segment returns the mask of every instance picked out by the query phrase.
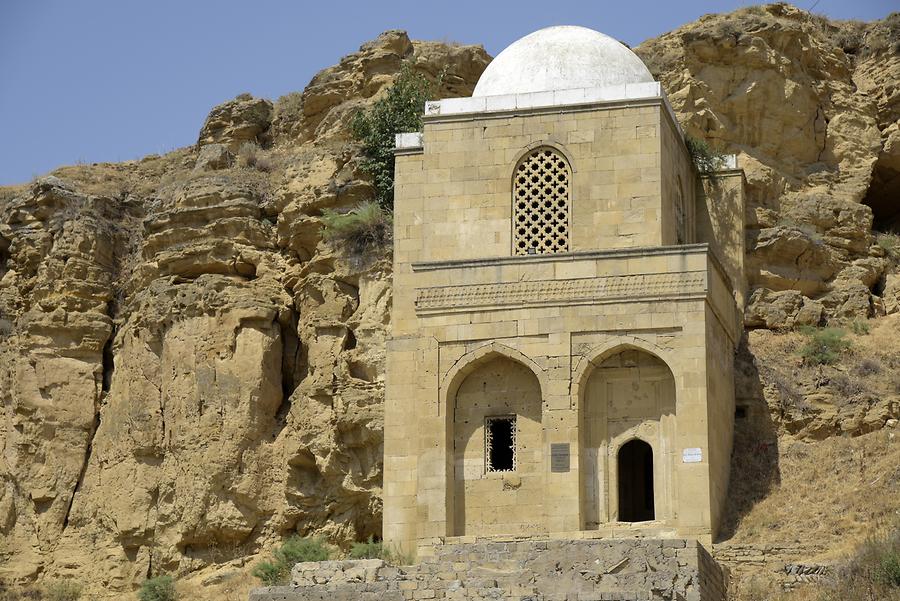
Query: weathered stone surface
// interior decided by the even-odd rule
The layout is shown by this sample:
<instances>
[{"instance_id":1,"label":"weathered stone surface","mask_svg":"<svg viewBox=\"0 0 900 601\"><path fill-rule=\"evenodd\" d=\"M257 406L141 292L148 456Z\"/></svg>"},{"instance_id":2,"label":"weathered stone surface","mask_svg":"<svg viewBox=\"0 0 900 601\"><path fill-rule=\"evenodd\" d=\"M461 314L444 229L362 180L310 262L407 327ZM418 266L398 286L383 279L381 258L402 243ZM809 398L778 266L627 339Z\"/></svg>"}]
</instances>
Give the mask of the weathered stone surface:
<instances>
[{"instance_id":1,"label":"weathered stone surface","mask_svg":"<svg viewBox=\"0 0 900 601\"><path fill-rule=\"evenodd\" d=\"M271 173L233 165L231 153L245 141L267 141L273 107L269 101L242 96L215 108L203 127L198 148L124 164L65 168L66 180L51 176L0 196L0 401L5 410L0 428L0 532L0 577L4 584L73 576L98 595L120 596L140 583L150 570L183 574L213 563L246 555L288 533L318 533L341 545L380 534L381 508L383 361L391 293L389 262L384 254L355 259L321 242L320 210L356 204L372 191L343 125L336 125L337 142L318 145L281 137L269 153L280 161ZM424 72L437 75L447 62L450 76L440 93L469 93L488 58L481 48L406 41L406 46L371 44L330 74L328 84L344 90L330 107L340 112L362 107L395 76L402 57L414 60Z\"/></svg>"},{"instance_id":2,"label":"weathered stone surface","mask_svg":"<svg viewBox=\"0 0 900 601\"><path fill-rule=\"evenodd\" d=\"M237 151L244 142L258 143L262 141L262 135L269 129L273 115L273 106L270 100L255 98L248 94L241 94L234 99L213 108L207 117L199 134L198 145L202 146L210 144L223 144L232 152Z\"/></svg>"},{"instance_id":3,"label":"weathered stone surface","mask_svg":"<svg viewBox=\"0 0 900 601\"><path fill-rule=\"evenodd\" d=\"M196 163L195 170L200 171L209 171L221 169L229 167L233 164L234 159L234 155L230 152L225 144L212 143L201 147Z\"/></svg>"},{"instance_id":4,"label":"weathered stone surface","mask_svg":"<svg viewBox=\"0 0 900 601\"><path fill-rule=\"evenodd\" d=\"M883 302L885 313L889 315L900 312L900 274L891 273L886 275L883 293Z\"/></svg>"},{"instance_id":5,"label":"weathered stone surface","mask_svg":"<svg viewBox=\"0 0 900 601\"><path fill-rule=\"evenodd\" d=\"M766 288L758 288L751 294L745 313L745 326L750 327L763 327L771 329L789 328L800 325L817 325L821 322L823 311L821 303L809 300L796 290L787 290L774 292Z\"/></svg>"},{"instance_id":6,"label":"weathered stone surface","mask_svg":"<svg viewBox=\"0 0 900 601\"><path fill-rule=\"evenodd\" d=\"M303 141L310 140L348 139L350 120L362 102L378 96L393 80L405 60L414 70L424 75L432 82L440 82L440 97L444 98L470 95L478 78L489 62L490 57L481 46L477 46L411 41L404 31L392 30L383 33L374 40L362 45L359 51L342 58L339 64L319 72L301 94L279 100L273 127L277 136Z\"/></svg>"},{"instance_id":7,"label":"weathered stone surface","mask_svg":"<svg viewBox=\"0 0 900 601\"><path fill-rule=\"evenodd\" d=\"M888 129L895 108L894 87L886 82L896 80L896 57L889 54L893 42L877 42L886 49L871 55L845 53L834 40L890 38L892 18L872 25L832 24L792 6L780 3L743 9L727 15L710 15L635 48L664 86L679 118L689 134L707 140L725 152L736 152L748 178L748 265L751 290L758 287L774 291L797 290L809 299L822 299L823 319L842 318L863 305L861 287L833 283L845 265L868 255L871 242L872 211L860 201L885 193L887 184L872 174L881 173L890 180L894 145ZM887 63L885 70L873 63L877 55ZM767 295L757 295L757 311L769 312L759 307ZM762 322L752 314L747 314L754 327ZM885 168L877 172L875 165L883 156Z\"/></svg>"},{"instance_id":8,"label":"weathered stone surface","mask_svg":"<svg viewBox=\"0 0 900 601\"><path fill-rule=\"evenodd\" d=\"M379 533L381 504L381 365L391 294L389 265L349 261L320 241L319 210L352 206L371 191L346 127L352 113L382 93L404 58L433 79L449 64L437 97L468 95L489 58L482 48L405 40L393 32L317 76L305 108L300 92L278 103L271 120L240 116L238 99L205 130L201 146L123 163L65 167L27 189L0 190L0 427L0 575L5 583L71 576L85 583L93 596L121 597L146 577L149 565L178 574L267 548L286 532L321 533L340 543ZM870 252L853 203L864 197L874 209L880 162L895 164L899 53L890 44L874 54L850 53L820 39L812 21L784 7L766 8L752 28L740 15L710 17L637 48L661 79L689 133L722 141L725 150L740 151L755 205L748 216L757 229L776 228L791 238L797 229L827 246L833 273L816 294L828 295L837 276ZM806 397L778 385L795 377L790 369L765 383L765 400L780 433L801 438L854 434L895 422L896 392L879 383L867 397L832 393L797 411L782 408ZM269 175L228 167L191 175L206 144L238 145L249 137L273 142L272 152L286 161ZM828 224L832 205L848 212L849 236L817 224L804 228L806 214ZM900 305L900 286L894 273L883 276L885 310ZM835 202L800 212L807 189ZM179 258L180 249L210 269L210 274ZM814 375L802 374L803 390L813 393ZM766 366L782 361L779 356L760 354ZM773 263L766 271L783 274L786 266ZM867 183L866 163L874 163L872 184ZM862 28L880 31L890 19ZM208 208L198 190L209 187ZM278 386L260 384L273 373ZM880 346L895 346L896 333ZM209 472L195 466L210 459ZM221 185L203 178L223 176ZM827 404L843 403L836 413Z\"/></svg>"},{"instance_id":9,"label":"weathered stone surface","mask_svg":"<svg viewBox=\"0 0 900 601\"><path fill-rule=\"evenodd\" d=\"M376 597L396 601L431 599L459 600L477 598L513 600L531 599L606 599L612 601L674 600L697 601L724 601L724 572L697 541L677 539L589 540L546 540L458 543L437 545L433 556L416 565L392 567L379 560L335 561L295 564L290 586L257 589L250 594L251 601L346 601Z\"/></svg>"}]
</instances>

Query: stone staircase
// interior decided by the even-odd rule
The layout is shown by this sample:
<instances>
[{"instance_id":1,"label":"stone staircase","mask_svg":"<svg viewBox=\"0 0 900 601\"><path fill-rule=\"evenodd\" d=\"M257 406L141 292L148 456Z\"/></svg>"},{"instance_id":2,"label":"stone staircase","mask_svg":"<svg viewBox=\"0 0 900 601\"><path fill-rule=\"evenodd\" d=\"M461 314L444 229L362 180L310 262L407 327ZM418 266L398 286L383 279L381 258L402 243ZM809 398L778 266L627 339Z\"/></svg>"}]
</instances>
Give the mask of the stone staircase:
<instances>
[{"instance_id":1,"label":"stone staircase","mask_svg":"<svg viewBox=\"0 0 900 601\"><path fill-rule=\"evenodd\" d=\"M412 566L393 567L380 560L347 560L296 564L292 572L290 586L255 589L250 596L250 601L466 601L473 600L528 601L724 601L724 573L700 544L693 540L675 539L554 540L549 539L442 544L435 547L433 555Z\"/></svg>"}]
</instances>

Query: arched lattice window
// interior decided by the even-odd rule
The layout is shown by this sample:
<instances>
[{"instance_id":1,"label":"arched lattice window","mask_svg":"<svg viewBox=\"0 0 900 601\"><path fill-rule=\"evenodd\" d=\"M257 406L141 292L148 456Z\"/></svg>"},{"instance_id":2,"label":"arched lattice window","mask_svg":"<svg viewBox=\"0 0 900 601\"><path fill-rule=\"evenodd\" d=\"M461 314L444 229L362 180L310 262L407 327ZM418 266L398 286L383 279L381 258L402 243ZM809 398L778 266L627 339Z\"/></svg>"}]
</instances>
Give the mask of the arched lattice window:
<instances>
[{"instance_id":1,"label":"arched lattice window","mask_svg":"<svg viewBox=\"0 0 900 601\"><path fill-rule=\"evenodd\" d=\"M546 254L569 251L569 232L571 188L571 168L563 155L553 148L539 147L526 155L516 167L513 186L513 251L514 255Z\"/></svg>"}]
</instances>

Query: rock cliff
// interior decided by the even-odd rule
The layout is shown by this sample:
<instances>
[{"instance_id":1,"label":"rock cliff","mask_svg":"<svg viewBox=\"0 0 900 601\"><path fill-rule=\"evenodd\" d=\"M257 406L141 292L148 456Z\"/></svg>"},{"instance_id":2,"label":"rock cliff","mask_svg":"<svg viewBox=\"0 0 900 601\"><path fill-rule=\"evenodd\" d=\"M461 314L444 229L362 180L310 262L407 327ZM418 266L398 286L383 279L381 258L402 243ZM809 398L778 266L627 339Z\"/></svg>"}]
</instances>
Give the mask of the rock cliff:
<instances>
[{"instance_id":1,"label":"rock cliff","mask_svg":"<svg viewBox=\"0 0 900 601\"><path fill-rule=\"evenodd\" d=\"M0 393L4 410L0 466L0 577L4 583L71 576L101 591L128 591L152 572L185 573L208 564L246 556L289 532L322 534L338 544L380 534L384 343L391 299L389 254L353 261L321 242L319 216L323 208L350 207L368 196L372 188L358 165L358 150L348 134L348 119L382 93L405 62L441 85L440 96L469 94L489 59L482 48L412 41L403 32L388 32L315 77L305 91L273 102L244 95L214 108L203 125L196 147L125 164L64 168L25 187L5 190L0 210Z\"/></svg>"},{"instance_id":2,"label":"rock cliff","mask_svg":"<svg viewBox=\"0 0 900 601\"><path fill-rule=\"evenodd\" d=\"M127 163L66 167L23 187L0 189L0 447L0 581L11 584L71 576L107 594L130 590L149 574L189 572L249 556L289 533L320 534L341 545L380 533L383 365L391 299L389 254L354 259L321 240L322 209L352 207L373 192L348 129L353 114L384 92L405 61L437 83L439 97L468 95L491 58L479 47L413 41L392 30L315 76L305 90L271 102L244 94L213 109L200 131L196 146ZM738 155L747 173L751 299L745 322L752 329L864 319L900 310L900 284L891 255L877 243L872 228L895 225L897 173L900 169L898 15L873 24L832 23L781 3L703 19L640 45L636 50L663 83L686 131ZM864 392L866 410L838 403L819 372L768 370L762 331L738 358L751 382L742 398L768 416L769 434L807 440L875 431L897 416L897 392L887 380ZM776 382L791 377L800 379L785 393Z\"/></svg>"},{"instance_id":3,"label":"rock cliff","mask_svg":"<svg viewBox=\"0 0 900 601\"><path fill-rule=\"evenodd\" d=\"M686 133L705 140L721 151L737 153L747 179L747 240L750 295L746 321L749 327L780 327L870 316L885 312L881 297L888 262L872 234L873 217L885 228L895 221L898 47L900 40L900 15L895 14L876 24L834 23L783 3L746 8L726 16L711 15L644 43L635 49L663 84Z\"/></svg>"}]
</instances>

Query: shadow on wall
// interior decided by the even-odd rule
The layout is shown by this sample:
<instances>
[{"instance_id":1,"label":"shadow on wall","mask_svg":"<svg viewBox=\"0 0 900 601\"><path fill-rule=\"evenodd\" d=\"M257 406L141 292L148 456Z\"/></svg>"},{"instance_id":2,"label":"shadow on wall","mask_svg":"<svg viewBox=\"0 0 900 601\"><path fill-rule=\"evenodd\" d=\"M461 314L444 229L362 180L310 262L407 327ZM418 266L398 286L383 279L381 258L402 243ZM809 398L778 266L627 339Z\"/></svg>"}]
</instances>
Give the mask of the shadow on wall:
<instances>
[{"instance_id":1,"label":"shadow on wall","mask_svg":"<svg viewBox=\"0 0 900 601\"><path fill-rule=\"evenodd\" d=\"M7 264L9 259L9 254L10 240L5 237L0 232L0 278L2 278L8 270Z\"/></svg>"},{"instance_id":2,"label":"shadow on wall","mask_svg":"<svg viewBox=\"0 0 900 601\"><path fill-rule=\"evenodd\" d=\"M754 357L748 348L746 332L742 337L735 360L735 423L734 442L731 460L731 471L724 519L716 543L723 542L733 537L743 517L781 481L777 432L764 396L762 380Z\"/></svg>"}]
</instances>

